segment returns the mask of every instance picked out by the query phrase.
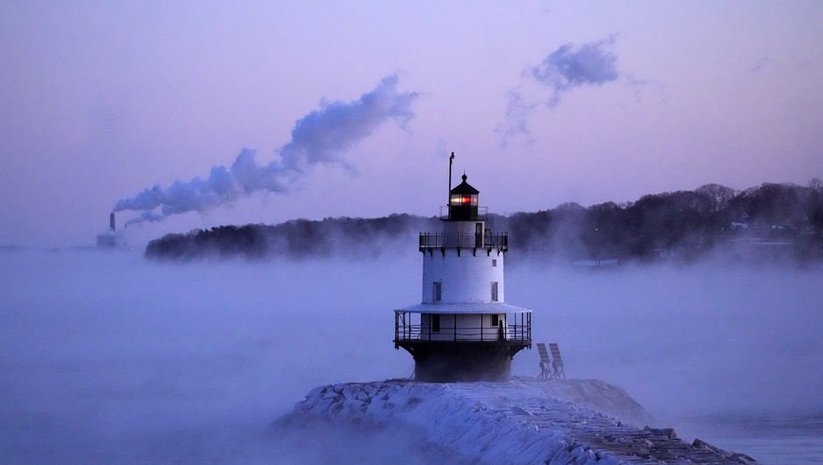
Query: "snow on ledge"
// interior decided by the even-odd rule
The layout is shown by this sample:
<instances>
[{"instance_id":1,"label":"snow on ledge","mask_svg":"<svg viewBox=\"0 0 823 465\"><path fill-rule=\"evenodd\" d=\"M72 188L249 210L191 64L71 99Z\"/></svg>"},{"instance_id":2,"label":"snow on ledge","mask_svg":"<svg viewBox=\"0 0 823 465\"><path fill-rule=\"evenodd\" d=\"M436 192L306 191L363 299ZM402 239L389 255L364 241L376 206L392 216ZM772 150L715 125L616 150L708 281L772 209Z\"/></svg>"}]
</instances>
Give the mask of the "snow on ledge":
<instances>
[{"instance_id":1,"label":"snow on ledge","mask_svg":"<svg viewBox=\"0 0 823 465\"><path fill-rule=\"evenodd\" d=\"M634 422L648 421L649 417L645 410L618 387L596 380L566 380L540 381L533 379L515 379L505 382L453 383L426 383L403 380L363 383L347 383L317 387L289 413L279 420L281 427L323 421L345 428L399 427L420 435L420 445L451 452L461 462L481 464L564 464L587 465L682 463L751 464L756 462L746 455L727 452L698 440L691 444L680 441L672 429L637 428L616 417L622 417Z\"/></svg>"}]
</instances>

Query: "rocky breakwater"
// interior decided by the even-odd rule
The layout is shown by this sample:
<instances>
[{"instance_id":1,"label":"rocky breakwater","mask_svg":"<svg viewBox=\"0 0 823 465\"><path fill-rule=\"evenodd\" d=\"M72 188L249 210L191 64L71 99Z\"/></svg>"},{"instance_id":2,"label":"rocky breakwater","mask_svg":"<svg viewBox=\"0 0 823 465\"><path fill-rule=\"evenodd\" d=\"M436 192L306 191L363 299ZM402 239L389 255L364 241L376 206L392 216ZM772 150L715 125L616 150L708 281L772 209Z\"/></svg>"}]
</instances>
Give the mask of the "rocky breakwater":
<instances>
[{"instance_id":1,"label":"rocky breakwater","mask_svg":"<svg viewBox=\"0 0 823 465\"><path fill-rule=\"evenodd\" d=\"M672 429L643 427L650 419L648 413L620 388L598 380L553 380L515 379L507 382L469 383L424 383L402 380L365 383L345 383L315 388L287 414L277 422L280 429L321 423L348 430L375 431L385 427L414 436L414 444L429 451L429 458L443 463L505 464L749 464L756 463L751 457L722 450L699 440L689 443L680 440Z\"/></svg>"}]
</instances>

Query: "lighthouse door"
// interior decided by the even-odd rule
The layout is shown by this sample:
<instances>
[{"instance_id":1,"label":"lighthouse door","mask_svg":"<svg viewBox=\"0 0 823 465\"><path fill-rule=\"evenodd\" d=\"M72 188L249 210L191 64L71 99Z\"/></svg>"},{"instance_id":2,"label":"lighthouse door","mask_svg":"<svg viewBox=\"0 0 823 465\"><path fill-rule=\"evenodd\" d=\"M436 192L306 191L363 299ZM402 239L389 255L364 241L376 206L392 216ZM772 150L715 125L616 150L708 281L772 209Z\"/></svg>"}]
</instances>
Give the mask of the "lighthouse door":
<instances>
[{"instance_id":1,"label":"lighthouse door","mask_svg":"<svg viewBox=\"0 0 823 465\"><path fill-rule=\"evenodd\" d=\"M483 224L481 223L476 223L475 240L475 248L482 248L483 246Z\"/></svg>"}]
</instances>

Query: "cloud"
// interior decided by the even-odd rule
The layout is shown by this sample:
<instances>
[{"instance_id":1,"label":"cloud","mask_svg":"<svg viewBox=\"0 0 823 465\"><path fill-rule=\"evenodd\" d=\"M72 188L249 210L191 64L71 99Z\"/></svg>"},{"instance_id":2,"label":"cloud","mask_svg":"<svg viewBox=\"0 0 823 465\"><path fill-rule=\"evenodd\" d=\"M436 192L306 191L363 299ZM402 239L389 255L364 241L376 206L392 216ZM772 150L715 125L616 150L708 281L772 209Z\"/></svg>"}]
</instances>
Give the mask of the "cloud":
<instances>
[{"instance_id":1,"label":"cloud","mask_svg":"<svg viewBox=\"0 0 823 465\"><path fill-rule=\"evenodd\" d=\"M528 121L534 112L542 105L552 108L558 105L564 94L576 88L584 86L599 86L622 79L632 88L636 95L649 83L631 76L622 76L617 69L617 57L609 48L616 42L617 34L612 34L604 39L577 46L570 43L561 46L546 56L538 65L527 68L523 73L523 82L506 93L506 112L504 120L495 130L503 136L502 146L507 145L509 139L518 136L530 136ZM550 96L545 95L546 86L551 90Z\"/></svg>"},{"instance_id":2,"label":"cloud","mask_svg":"<svg viewBox=\"0 0 823 465\"><path fill-rule=\"evenodd\" d=\"M142 213L126 224L147 221L160 221L171 215L194 211L206 211L259 191L286 193L295 180L306 173L308 169L317 164L339 164L349 169L353 168L342 155L386 122L395 121L402 127L415 116L410 107L419 94L415 92L397 92L398 76L394 74L385 78L371 91L350 102L322 102L320 107L297 121L291 133L291 140L277 151L279 158L265 165L258 164L255 150L243 149L229 168L222 166L213 166L207 178L196 177L188 181L176 181L166 188L156 185L132 197L119 200L112 211L134 210Z\"/></svg>"},{"instance_id":3,"label":"cloud","mask_svg":"<svg viewBox=\"0 0 823 465\"><path fill-rule=\"evenodd\" d=\"M608 48L615 43L616 36L613 34L603 40L587 43L577 47L572 44L565 44L547 56L540 64L529 69L529 74L538 82L552 89L552 94L547 102L550 107L558 104L563 94L575 88L587 85L595 85L600 86L609 82L615 81L621 76L616 68L617 56Z\"/></svg>"},{"instance_id":4,"label":"cloud","mask_svg":"<svg viewBox=\"0 0 823 465\"><path fill-rule=\"evenodd\" d=\"M527 102L525 97L520 89L512 89L506 95L507 101L505 122L497 126L496 131L503 134L504 140L503 144L505 147L507 139L520 135L531 135L528 126L528 118L535 109L538 104Z\"/></svg>"}]
</instances>

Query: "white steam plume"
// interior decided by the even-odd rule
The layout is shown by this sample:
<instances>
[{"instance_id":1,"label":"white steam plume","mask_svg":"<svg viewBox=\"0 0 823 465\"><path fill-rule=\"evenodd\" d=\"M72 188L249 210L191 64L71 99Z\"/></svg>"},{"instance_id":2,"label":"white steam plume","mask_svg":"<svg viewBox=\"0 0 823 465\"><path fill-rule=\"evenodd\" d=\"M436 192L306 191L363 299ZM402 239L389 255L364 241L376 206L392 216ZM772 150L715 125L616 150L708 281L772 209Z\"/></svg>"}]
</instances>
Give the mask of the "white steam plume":
<instances>
[{"instance_id":1,"label":"white steam plume","mask_svg":"<svg viewBox=\"0 0 823 465\"><path fill-rule=\"evenodd\" d=\"M126 224L162 220L171 215L193 211L204 211L259 191L286 193L295 179L313 165L320 163L337 163L350 168L342 154L371 133L385 121L395 120L402 126L415 116L410 107L417 96L416 92L398 93L398 76L394 74L383 79L375 89L350 102L325 102L317 109L297 121L291 133L291 140L277 151L279 158L265 165L257 164L254 150L243 149L229 168L222 166L213 166L207 179L197 177L188 181L176 181L168 187L154 186L133 197L119 200L112 211L132 210L141 212L139 216Z\"/></svg>"}]
</instances>

